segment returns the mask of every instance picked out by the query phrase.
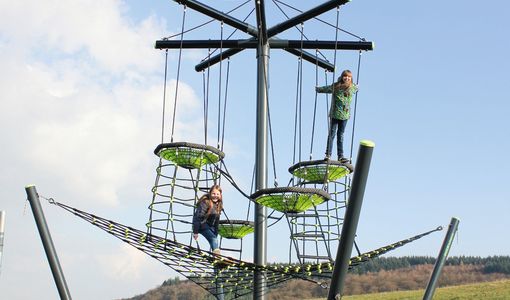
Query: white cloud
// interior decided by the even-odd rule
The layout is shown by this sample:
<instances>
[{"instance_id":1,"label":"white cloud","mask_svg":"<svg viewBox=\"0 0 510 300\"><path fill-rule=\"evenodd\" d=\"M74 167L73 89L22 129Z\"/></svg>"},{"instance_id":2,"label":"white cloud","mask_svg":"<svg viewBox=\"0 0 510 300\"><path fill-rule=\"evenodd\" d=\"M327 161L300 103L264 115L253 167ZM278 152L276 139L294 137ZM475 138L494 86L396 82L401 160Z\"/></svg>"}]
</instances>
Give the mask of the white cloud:
<instances>
[{"instance_id":1,"label":"white cloud","mask_svg":"<svg viewBox=\"0 0 510 300\"><path fill-rule=\"evenodd\" d=\"M7 55L0 58L4 67L0 73L2 95L2 133L13 151L24 160L10 163L29 163L28 170L51 173L56 180L72 187L74 191L106 204L113 205L117 203L117 191L124 186L131 177L136 176L136 168L142 163L147 163L147 153L160 141L162 100L161 55L152 49L153 40L161 33L161 24L156 24L153 18L146 19L139 24L132 24L121 16L124 9L120 1L79 1L71 3L64 1L53 1L49 3L22 6L18 1L14 6L5 7L8 17L1 23L8 24L15 20L14 15L25 15L36 30L30 31L25 23L0 33L8 37L3 45ZM201 131L196 94L182 81L179 86L178 106L179 116L175 124L176 138L198 138ZM170 132L175 86L175 81L169 80L167 95L166 132ZM25 51L16 51L20 43ZM12 128L17 122L20 126Z\"/></svg>"},{"instance_id":2,"label":"white cloud","mask_svg":"<svg viewBox=\"0 0 510 300\"><path fill-rule=\"evenodd\" d=\"M163 35L164 22L150 17L135 25L125 17L126 9L122 1L107 1L89 0L67 1L58 0L39 2L22 0L14 2L4 1L0 2L0 9L3 13L0 21L1 35L10 42L17 45L21 51L59 55L75 55L79 53L98 63L98 67L106 68L111 72L120 73L134 67L141 70L150 71L159 65L158 61L153 54L152 44L155 39Z\"/></svg>"},{"instance_id":3,"label":"white cloud","mask_svg":"<svg viewBox=\"0 0 510 300\"><path fill-rule=\"evenodd\" d=\"M147 165L152 171L157 161L152 151L160 141L163 92L163 53L153 49L154 40L164 35L164 23L151 16L136 23L126 17L126 8L122 1L54 1L36 2L23 0L14 2L0 0L0 53L0 91L0 134L3 143L0 148L1 180L0 209L8 211L8 242L5 248L5 264L11 272L2 273L0 284L2 295L10 299L54 298L55 294L46 261L42 255L33 258L34 253L27 251L30 259L39 262L31 265L31 281L47 283L35 289L18 293L19 286L7 283L18 282L26 277L26 271L10 267L16 262L15 250L26 246L25 239L40 244L34 226L26 226L26 219L14 218L13 211L18 212L23 205L22 187L29 183L36 185L41 194L78 208L102 213L110 207L127 212L146 213L139 210L146 205L133 200L145 190L149 198L151 178L147 180ZM72 293L75 299L95 298L116 295L122 290L129 296L162 282L169 274L152 271L161 264L145 264L150 258L138 250L123 245L112 250L110 245L95 244L92 253L87 245L77 248L77 241L84 235L71 230L79 220L66 218L58 211L49 211L49 222L60 225L51 228L67 276L71 285L76 288ZM192 88L184 82L180 82L175 137L198 140L201 136L202 124L199 100ZM167 133L169 128L176 82L169 78L167 94ZM91 269L85 272L78 262L81 257L100 266L107 272L96 277ZM101 281L106 278L118 278L101 288L80 287L82 282ZM125 283L131 284L131 289L123 290ZM147 185L140 187L135 184L143 181ZM63 231L70 235L62 238Z\"/></svg>"},{"instance_id":4,"label":"white cloud","mask_svg":"<svg viewBox=\"0 0 510 300\"><path fill-rule=\"evenodd\" d=\"M107 278L118 281L135 281L140 279L147 274L147 263L151 258L142 252L126 244L122 244L112 253L102 255L96 258Z\"/></svg>"}]
</instances>

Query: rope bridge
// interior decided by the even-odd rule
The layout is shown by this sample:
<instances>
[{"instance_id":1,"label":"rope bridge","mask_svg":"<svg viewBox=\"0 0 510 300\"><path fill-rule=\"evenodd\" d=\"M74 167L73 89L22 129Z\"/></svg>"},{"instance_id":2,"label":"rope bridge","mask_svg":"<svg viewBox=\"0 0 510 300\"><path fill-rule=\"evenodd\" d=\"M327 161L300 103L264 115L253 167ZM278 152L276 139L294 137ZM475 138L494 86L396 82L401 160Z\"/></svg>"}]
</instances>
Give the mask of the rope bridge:
<instances>
[{"instance_id":1,"label":"rope bridge","mask_svg":"<svg viewBox=\"0 0 510 300\"><path fill-rule=\"evenodd\" d=\"M304 264L276 264L261 266L226 256L218 255L171 240L162 238L77 209L55 201L50 198L49 202L62 208L107 232L163 263L203 288L216 297L222 294L228 299L234 299L253 292L253 272L264 272L268 288L294 278L310 281L327 288L328 284L327 280L319 281L323 279L331 279L334 263ZM442 230L442 226L438 228L351 258L349 269L362 263L421 238L433 232Z\"/></svg>"}]
</instances>

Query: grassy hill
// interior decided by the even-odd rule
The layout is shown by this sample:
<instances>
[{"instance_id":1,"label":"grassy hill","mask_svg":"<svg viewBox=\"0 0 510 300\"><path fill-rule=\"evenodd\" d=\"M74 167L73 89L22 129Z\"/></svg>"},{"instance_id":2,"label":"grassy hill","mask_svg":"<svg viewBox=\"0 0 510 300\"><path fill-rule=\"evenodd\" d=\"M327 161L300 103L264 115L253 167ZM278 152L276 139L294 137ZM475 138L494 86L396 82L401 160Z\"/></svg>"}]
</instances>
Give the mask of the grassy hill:
<instances>
[{"instance_id":1,"label":"grassy hill","mask_svg":"<svg viewBox=\"0 0 510 300\"><path fill-rule=\"evenodd\" d=\"M434 300L470 300L474 299L493 300L505 300L510 299L510 280L502 280L498 281L472 284L438 288L434 294ZM422 300L424 293L424 289L420 290L389 292L348 296L343 297L344 300L394 300ZM319 300L325 299L324 297Z\"/></svg>"}]
</instances>

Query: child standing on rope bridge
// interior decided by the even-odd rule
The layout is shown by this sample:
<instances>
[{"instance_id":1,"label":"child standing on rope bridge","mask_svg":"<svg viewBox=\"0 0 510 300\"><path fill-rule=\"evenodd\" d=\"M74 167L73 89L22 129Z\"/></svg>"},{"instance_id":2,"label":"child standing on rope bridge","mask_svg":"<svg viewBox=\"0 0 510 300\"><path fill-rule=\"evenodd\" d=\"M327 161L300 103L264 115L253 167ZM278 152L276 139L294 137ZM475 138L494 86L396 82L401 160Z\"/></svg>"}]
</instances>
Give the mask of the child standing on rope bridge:
<instances>
[{"instance_id":1,"label":"child standing on rope bridge","mask_svg":"<svg viewBox=\"0 0 510 300\"><path fill-rule=\"evenodd\" d=\"M350 117L350 106L352 99L352 95L357 92L358 88L352 81L352 72L349 70L344 70L338 78L336 82L331 85L320 87L316 87L316 92L321 93L332 93L332 101L329 114L330 120L325 159L329 159L331 157L332 149L332 144L336 133L337 136L337 151L338 159L341 163L350 161L344 157L343 148L343 136L347 122Z\"/></svg>"},{"instance_id":2,"label":"child standing on rope bridge","mask_svg":"<svg viewBox=\"0 0 510 300\"><path fill-rule=\"evenodd\" d=\"M199 233L207 239L214 254L220 254L220 250L218 244L218 228L220 216L223 208L222 195L222 188L218 185L213 185L207 194L203 195L198 201L193 218L193 236L195 240L198 240L198 235Z\"/></svg>"}]
</instances>

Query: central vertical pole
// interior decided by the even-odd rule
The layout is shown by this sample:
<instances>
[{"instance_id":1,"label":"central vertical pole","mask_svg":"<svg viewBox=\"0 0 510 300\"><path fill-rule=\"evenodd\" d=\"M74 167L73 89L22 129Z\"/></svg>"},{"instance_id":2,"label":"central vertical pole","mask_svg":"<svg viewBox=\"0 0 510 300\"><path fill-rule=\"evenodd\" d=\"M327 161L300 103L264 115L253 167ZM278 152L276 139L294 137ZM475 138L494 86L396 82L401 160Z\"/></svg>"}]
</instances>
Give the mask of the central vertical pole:
<instances>
[{"instance_id":1,"label":"central vertical pole","mask_svg":"<svg viewBox=\"0 0 510 300\"><path fill-rule=\"evenodd\" d=\"M256 190L267 188L267 156L268 158L267 143L267 72L269 48L267 44L265 45L260 45L257 50L257 60L258 64L257 71L257 104L256 127L256 150L255 173L255 180ZM254 218L255 223L254 242L254 263L257 265L266 265L267 255L267 208L257 203L256 202ZM254 299L265 299L265 292L266 284L263 272L257 271L254 275Z\"/></svg>"},{"instance_id":2,"label":"central vertical pole","mask_svg":"<svg viewBox=\"0 0 510 300\"><path fill-rule=\"evenodd\" d=\"M264 0L255 0L258 35L257 60L257 103L256 126L255 183L256 190L267 188L267 165L268 149L267 145L268 113L268 71L269 47L265 16ZM267 261L267 208L257 203L254 206L255 211L254 216L255 225L254 240L254 264L261 266L265 266ZM253 300L265 300L266 284L265 272L256 269L254 276L254 287Z\"/></svg>"}]
</instances>

